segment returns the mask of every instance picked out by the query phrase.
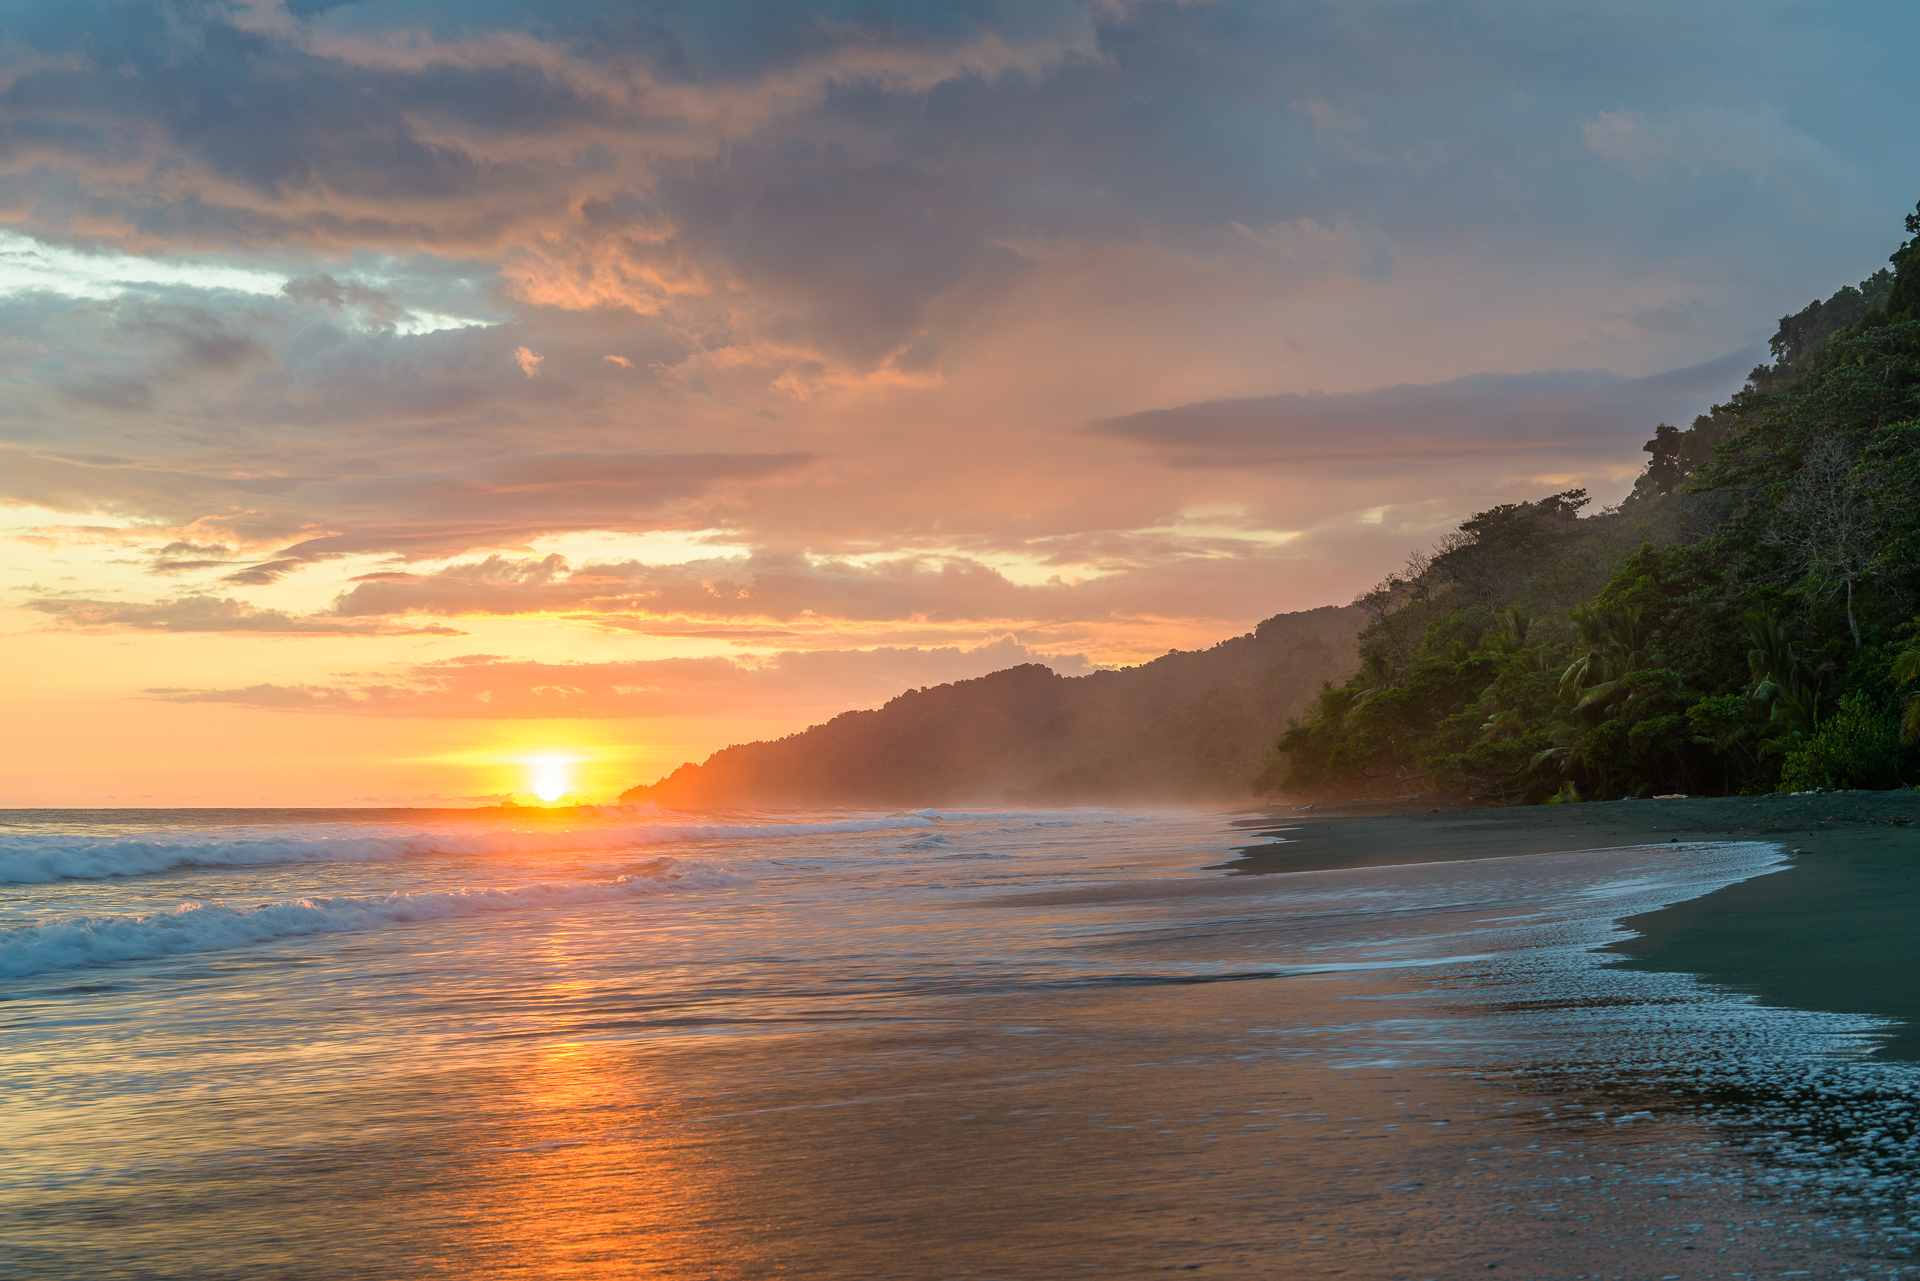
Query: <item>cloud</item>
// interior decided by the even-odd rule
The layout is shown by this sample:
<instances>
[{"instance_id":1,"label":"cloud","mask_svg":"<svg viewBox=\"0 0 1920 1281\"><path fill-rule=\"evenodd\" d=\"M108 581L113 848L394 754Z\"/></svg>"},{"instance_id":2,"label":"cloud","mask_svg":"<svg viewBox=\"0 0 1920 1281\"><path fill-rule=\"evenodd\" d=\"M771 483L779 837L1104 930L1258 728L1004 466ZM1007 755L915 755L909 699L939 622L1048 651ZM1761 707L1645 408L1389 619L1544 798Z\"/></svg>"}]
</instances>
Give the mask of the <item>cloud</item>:
<instances>
[{"instance_id":1,"label":"cloud","mask_svg":"<svg viewBox=\"0 0 1920 1281\"><path fill-rule=\"evenodd\" d=\"M43 599L26 602L25 608L53 616L63 625L80 629L154 631L182 633L256 633L345 636L462 635L458 630L441 625L405 626L379 621L342 622L338 620L295 616L273 609L257 609L237 599L195 595L157 603L126 603L77 599Z\"/></svg>"},{"instance_id":2,"label":"cloud","mask_svg":"<svg viewBox=\"0 0 1920 1281\"><path fill-rule=\"evenodd\" d=\"M1343 395L1286 395L1217 401L1137 413L1092 423L1090 433L1143 446L1169 465L1180 468L1357 466L1379 475L1426 470L1438 463L1484 468L1489 459L1523 463L1528 455L1566 460L1630 456L1623 446L1661 420L1686 421L1705 408L1708 399L1731 389L1766 352L1757 346L1695 367L1637 380L1594 370L1555 370L1524 374L1481 374L1431 386L1396 386Z\"/></svg>"},{"instance_id":3,"label":"cloud","mask_svg":"<svg viewBox=\"0 0 1920 1281\"><path fill-rule=\"evenodd\" d=\"M1258 231L1236 221L1228 224L1234 232L1289 267L1297 278L1340 272L1378 279L1390 273L1393 262L1392 246L1378 229L1361 226L1345 221L1333 227L1325 227L1310 218L1278 223Z\"/></svg>"},{"instance_id":4,"label":"cloud","mask_svg":"<svg viewBox=\"0 0 1920 1281\"><path fill-rule=\"evenodd\" d=\"M1639 180L1649 181L1682 173L1694 175L1741 171L1762 184L1785 188L1801 200L1840 204L1863 197L1870 186L1867 173L1807 132L1788 123L1772 104L1744 108L1697 103L1652 114L1630 109L1600 112L1580 126L1590 150Z\"/></svg>"},{"instance_id":5,"label":"cloud","mask_svg":"<svg viewBox=\"0 0 1920 1281\"><path fill-rule=\"evenodd\" d=\"M41 384L54 391L68 413L75 406L118 413L151 409L162 390L177 384L224 385L256 367L273 364L272 350L237 317L196 304L158 299L125 299L115 302L90 303L80 310L83 325L95 332L102 345L139 353L139 358L90 361L62 359L40 366Z\"/></svg>"},{"instance_id":6,"label":"cloud","mask_svg":"<svg viewBox=\"0 0 1920 1281\"><path fill-rule=\"evenodd\" d=\"M765 619L790 622L808 615L876 621L913 618L996 619L1031 615L1035 602L1019 599L1045 593L1045 589L1021 589L990 568L958 557L934 561L905 557L871 565L818 560L799 555L764 552L752 556L660 565L632 562L587 565L570 572L558 556L527 562L494 557L405 580L390 576L357 585L337 600L332 613L342 617L375 617L414 612L447 616L549 612L644 615L650 618Z\"/></svg>"},{"instance_id":7,"label":"cloud","mask_svg":"<svg viewBox=\"0 0 1920 1281\"><path fill-rule=\"evenodd\" d=\"M177 574L212 568L224 567L230 564L235 549L221 543L201 544L181 540L168 543L155 553L148 572L155 574Z\"/></svg>"},{"instance_id":8,"label":"cloud","mask_svg":"<svg viewBox=\"0 0 1920 1281\"><path fill-rule=\"evenodd\" d=\"M355 307L363 312L369 325L375 327L395 327L403 314L388 292L372 288L356 280L339 281L329 274L319 274L314 276L288 281L281 287L281 293L297 303L327 307L337 311Z\"/></svg>"},{"instance_id":9,"label":"cloud","mask_svg":"<svg viewBox=\"0 0 1920 1281\"><path fill-rule=\"evenodd\" d=\"M523 346L515 348L513 359L528 379L540 377L544 357Z\"/></svg>"},{"instance_id":10,"label":"cloud","mask_svg":"<svg viewBox=\"0 0 1920 1281\"><path fill-rule=\"evenodd\" d=\"M286 545L272 561L249 567L236 582L264 582L303 563L348 553L389 551L409 555L445 555L476 547L518 546L543 532L629 526L659 516L674 503L700 500L730 485L767 480L797 471L811 460L803 454L534 454L475 461L439 471L349 479L302 476L211 476L57 457L0 447L0 499L62 511L110 511L181 526L227 529L237 540L255 545L319 527L329 529Z\"/></svg>"},{"instance_id":11,"label":"cloud","mask_svg":"<svg viewBox=\"0 0 1920 1281\"><path fill-rule=\"evenodd\" d=\"M1040 652L1008 636L975 647L886 647L863 650L786 651L758 660L711 657L587 663L546 663L480 655L409 666L388 674L352 676L306 685L263 684L229 689L147 691L154 697L175 703L222 703L254 708L366 715L503 719L546 718L618 719L705 715L828 715L850 707L878 705L905 688L968 679L1022 663L1041 662L1068 676L1092 670L1082 656Z\"/></svg>"},{"instance_id":12,"label":"cloud","mask_svg":"<svg viewBox=\"0 0 1920 1281\"><path fill-rule=\"evenodd\" d=\"M223 576L223 581L237 585L262 586L274 583L286 575L306 566L310 561L298 558L285 558L251 565Z\"/></svg>"},{"instance_id":13,"label":"cloud","mask_svg":"<svg viewBox=\"0 0 1920 1281\"><path fill-rule=\"evenodd\" d=\"M855 15L745 4L645 6L640 13L588 4L543 9L538 36L419 6L396 29L367 14L322 11L299 17L252 8L125 16L105 42L90 21L48 15L11 33L28 61L8 88L14 148L0 167L0 198L23 227L143 252L185 244L488 257L517 299L546 309L622 309L646 317L686 307L682 322L725 324L731 348L757 338L834 363L861 359L845 340L913 305L914 287L955 281L983 249L976 229L898 216L920 201L933 168L901 173L898 142L874 131L874 110L960 86L1014 86L1098 53L1091 15L1071 0L884 8ZM818 250L838 258L848 305L790 295L796 273L818 282L832 270ZM841 194L815 179L823 163L843 169ZM889 352L907 337L898 333L856 340ZM796 256L804 225L818 248Z\"/></svg>"},{"instance_id":14,"label":"cloud","mask_svg":"<svg viewBox=\"0 0 1920 1281\"><path fill-rule=\"evenodd\" d=\"M1103 561L1110 573L1080 581L1014 582L996 568L964 555L894 556L867 563L762 550L751 555L662 565L638 562L592 563L571 570L559 556L518 561L496 556L416 576L387 573L371 576L336 598L329 617L372 618L427 614L451 618L551 613L655 635L750 636L762 629L687 628L687 622L776 623L811 631L837 625L919 623L950 626L1006 624L1044 618L1054 623L1144 618L1158 612L1233 619L1267 604L1246 600L1245 579L1284 562L1284 550L1257 542L1166 533L1068 539L1031 545L1036 558L1070 562Z\"/></svg>"},{"instance_id":15,"label":"cloud","mask_svg":"<svg viewBox=\"0 0 1920 1281\"><path fill-rule=\"evenodd\" d=\"M810 454L654 454L547 454L488 460L437 472L349 481L315 481L298 492L334 521L351 527L345 532L308 539L285 548L284 556L307 559L356 552L395 551L409 555L443 555L474 546L518 545L538 534L568 529L633 528L677 500L699 498L728 483L768 480L798 471L811 461Z\"/></svg>"}]
</instances>

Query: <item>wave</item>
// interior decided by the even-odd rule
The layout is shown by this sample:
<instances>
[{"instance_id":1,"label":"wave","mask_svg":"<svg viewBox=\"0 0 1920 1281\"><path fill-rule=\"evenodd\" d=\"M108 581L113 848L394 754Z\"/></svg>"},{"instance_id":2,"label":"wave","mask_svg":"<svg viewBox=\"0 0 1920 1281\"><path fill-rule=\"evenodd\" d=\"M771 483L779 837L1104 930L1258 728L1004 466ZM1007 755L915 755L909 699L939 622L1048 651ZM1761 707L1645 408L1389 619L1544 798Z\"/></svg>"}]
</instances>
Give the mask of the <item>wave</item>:
<instances>
[{"instance_id":1,"label":"wave","mask_svg":"<svg viewBox=\"0 0 1920 1281\"><path fill-rule=\"evenodd\" d=\"M942 820L1056 820L1038 824L1044 826L1061 826L1072 825L1070 821L1137 822L1140 816L1104 807L1086 807L1066 810L1009 810L1005 811L971 810L949 810L926 808L905 812L913 816Z\"/></svg>"},{"instance_id":2,"label":"wave","mask_svg":"<svg viewBox=\"0 0 1920 1281\"><path fill-rule=\"evenodd\" d=\"M147 874L182 868L308 863L381 862L417 856L462 856L620 850L691 841L844 834L934 825L932 816L913 814L806 823L676 823L522 831L319 837L280 836L199 842L112 841L84 843L68 838L17 838L0 846L0 883L29 884Z\"/></svg>"},{"instance_id":3,"label":"wave","mask_svg":"<svg viewBox=\"0 0 1920 1281\"><path fill-rule=\"evenodd\" d=\"M621 900L666 892L716 888L743 883L747 878L708 866L661 859L645 873L624 875L608 883L537 883L518 887L396 892L380 895L303 898L251 907L237 907L224 902L185 902L171 910L147 915L67 916L0 931L0 976L14 978L126 961L227 949L284 938L549 907Z\"/></svg>"}]
</instances>

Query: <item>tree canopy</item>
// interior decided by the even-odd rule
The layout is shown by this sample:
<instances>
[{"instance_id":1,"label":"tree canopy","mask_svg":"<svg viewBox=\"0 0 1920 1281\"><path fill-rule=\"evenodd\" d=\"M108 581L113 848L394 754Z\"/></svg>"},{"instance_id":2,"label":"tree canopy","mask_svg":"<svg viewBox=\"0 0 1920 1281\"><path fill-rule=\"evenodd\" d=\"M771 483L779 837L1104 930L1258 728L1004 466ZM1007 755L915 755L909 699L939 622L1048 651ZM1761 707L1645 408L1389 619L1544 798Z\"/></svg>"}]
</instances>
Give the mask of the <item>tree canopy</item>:
<instances>
[{"instance_id":1,"label":"tree canopy","mask_svg":"<svg viewBox=\"0 0 1920 1281\"><path fill-rule=\"evenodd\" d=\"M1631 494L1620 505L1585 514L1589 498L1579 489L1480 512L1357 600L1369 613L1357 675L1325 690L1279 741L1285 762L1270 784L1328 796L1456 791L1501 804L1642 794L1773 791L1777 788L1910 785L1920 781L1920 705L1913 702L1920 679L1920 417L1920 207L1888 269L1779 321L1770 363L1756 368L1740 391L1683 429L1660 423L1645 448L1651 458Z\"/></svg>"}]
</instances>

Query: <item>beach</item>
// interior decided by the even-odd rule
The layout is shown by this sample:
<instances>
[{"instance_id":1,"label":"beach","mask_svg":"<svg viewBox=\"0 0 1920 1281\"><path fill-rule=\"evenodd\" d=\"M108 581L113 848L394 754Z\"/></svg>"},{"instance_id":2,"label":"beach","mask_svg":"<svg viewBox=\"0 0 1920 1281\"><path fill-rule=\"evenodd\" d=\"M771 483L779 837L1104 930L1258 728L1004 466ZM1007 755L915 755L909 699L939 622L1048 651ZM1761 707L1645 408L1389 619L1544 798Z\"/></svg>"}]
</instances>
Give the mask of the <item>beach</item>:
<instances>
[{"instance_id":1,"label":"beach","mask_svg":"<svg viewBox=\"0 0 1920 1281\"><path fill-rule=\"evenodd\" d=\"M1920 859L1920 791L1836 792L1796 796L1654 799L1495 809L1440 810L1427 801L1285 808L1259 820L1243 820L1253 833L1276 832L1288 843L1257 846L1229 867L1235 873L1256 874L1409 861L1528 854L1620 844L1723 840L1779 842L1794 854L1787 869L1624 923L1640 936L1612 946L1634 967L1690 973L1751 992L1770 1004L1877 1016L1901 1021L1879 1053L1894 1058L1920 1060Z\"/></svg>"},{"instance_id":2,"label":"beach","mask_svg":"<svg viewBox=\"0 0 1920 1281\"><path fill-rule=\"evenodd\" d=\"M1872 825L1897 798L1868 796L1822 812L1783 802L1633 802L1527 811L1163 814L1079 810L590 817L514 827L500 816L213 815L113 831L105 818L9 818L5 859L9 1109L0 1136L14 1159L0 1259L12 1276L978 1277L1159 1275L1392 1277L1900 1275L1911 1257L1912 1067L1889 1056L1884 1011L1757 1001L1753 991L1664 968L1675 949L1711 954L1724 900L1795 877L1799 828L1903 845L1909 833ZM1858 940L1852 846L1829 844L1838 868L1823 926Z\"/></svg>"}]
</instances>

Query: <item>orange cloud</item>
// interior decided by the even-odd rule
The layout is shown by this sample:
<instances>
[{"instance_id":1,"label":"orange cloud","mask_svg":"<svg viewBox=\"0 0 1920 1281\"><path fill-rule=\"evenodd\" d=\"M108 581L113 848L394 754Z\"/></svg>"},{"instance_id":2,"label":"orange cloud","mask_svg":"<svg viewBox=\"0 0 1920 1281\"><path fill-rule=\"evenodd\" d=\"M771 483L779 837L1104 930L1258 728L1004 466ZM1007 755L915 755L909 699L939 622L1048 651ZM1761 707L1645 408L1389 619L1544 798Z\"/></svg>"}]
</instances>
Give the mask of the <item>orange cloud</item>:
<instances>
[{"instance_id":1,"label":"orange cloud","mask_svg":"<svg viewBox=\"0 0 1920 1281\"><path fill-rule=\"evenodd\" d=\"M904 688L968 679L1020 663L1041 662L1068 676L1092 670L1082 656L1050 654L1005 637L974 647L884 647L868 650L786 651L759 660L712 657L610 662L551 663L475 654L368 675L347 675L312 684L262 684L230 689L149 689L149 696L176 703L220 703L261 709L385 716L484 719L605 719L743 715L829 716L850 707L877 706Z\"/></svg>"}]
</instances>

